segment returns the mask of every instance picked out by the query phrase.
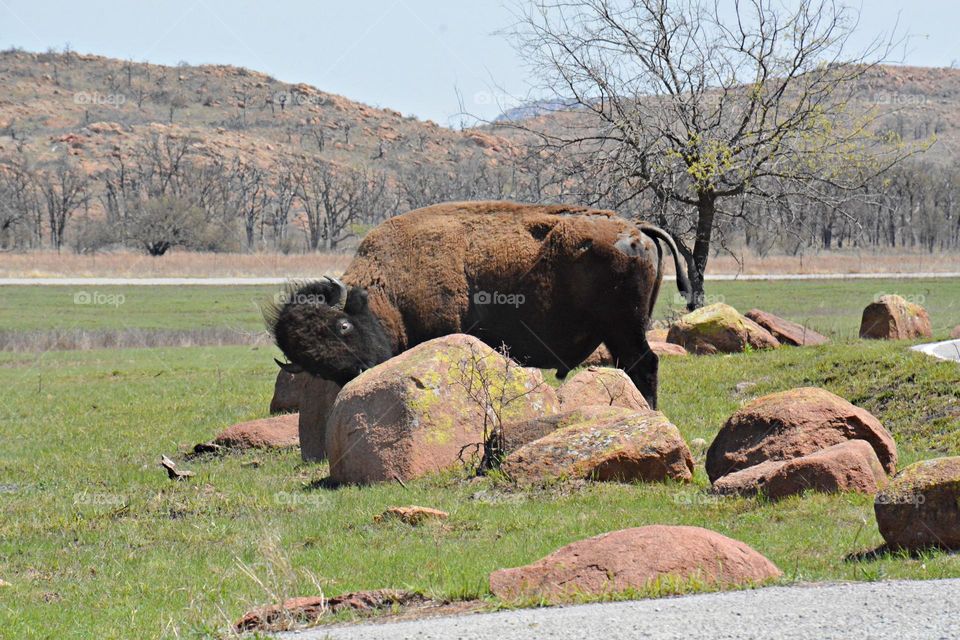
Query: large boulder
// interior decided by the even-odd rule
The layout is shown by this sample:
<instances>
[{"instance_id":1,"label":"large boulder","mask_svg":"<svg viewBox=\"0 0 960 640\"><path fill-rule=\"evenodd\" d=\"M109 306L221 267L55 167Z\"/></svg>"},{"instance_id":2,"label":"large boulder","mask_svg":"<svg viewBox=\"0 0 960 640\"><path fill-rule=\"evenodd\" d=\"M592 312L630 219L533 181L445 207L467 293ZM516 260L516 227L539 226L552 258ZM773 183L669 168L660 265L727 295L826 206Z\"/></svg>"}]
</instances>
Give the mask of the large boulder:
<instances>
[{"instance_id":1,"label":"large boulder","mask_svg":"<svg viewBox=\"0 0 960 640\"><path fill-rule=\"evenodd\" d=\"M960 549L960 457L944 457L915 463L905 468L891 480L886 489L875 497L875 514L880 532L888 545L894 548L915 549L938 547L955 550Z\"/></svg>"},{"instance_id":2,"label":"large boulder","mask_svg":"<svg viewBox=\"0 0 960 640\"><path fill-rule=\"evenodd\" d=\"M269 418L250 421L234 425L224 430L214 438L213 444L225 448L238 449L261 448L285 448L296 447L299 443L298 426L299 418L297 414L285 414Z\"/></svg>"},{"instance_id":3,"label":"large boulder","mask_svg":"<svg viewBox=\"0 0 960 640\"><path fill-rule=\"evenodd\" d=\"M661 357L686 356L690 353L683 347L678 344L668 342L650 341L648 343L651 351Z\"/></svg>"},{"instance_id":4,"label":"large boulder","mask_svg":"<svg viewBox=\"0 0 960 640\"><path fill-rule=\"evenodd\" d=\"M828 338L804 326L758 309L752 309L744 315L752 320L772 334L781 344L796 346L815 346L829 342Z\"/></svg>"},{"instance_id":5,"label":"large boulder","mask_svg":"<svg viewBox=\"0 0 960 640\"><path fill-rule=\"evenodd\" d=\"M723 303L717 303L696 310L682 317L671 326L666 341L682 346L689 352L704 355L719 353L738 353L749 349L766 349L779 347L779 343L773 335L753 321L743 316L732 307Z\"/></svg>"},{"instance_id":6,"label":"large boulder","mask_svg":"<svg viewBox=\"0 0 960 640\"><path fill-rule=\"evenodd\" d=\"M637 411L620 407L598 405L583 407L560 415L557 429L512 451L502 462L501 471L519 482L539 482L562 478L607 481L663 481L668 479L690 481L694 466L691 454L678 429L661 413L649 410Z\"/></svg>"},{"instance_id":7,"label":"large boulder","mask_svg":"<svg viewBox=\"0 0 960 640\"><path fill-rule=\"evenodd\" d=\"M503 600L527 599L542 599L550 603L558 603L585 596L609 595L630 590L642 590L663 579L695 580L699 583L721 587L732 587L758 584L782 576L781 571L766 558L744 543L700 527L653 525L610 532L570 544L527 566L495 571L490 576L490 590Z\"/></svg>"},{"instance_id":8,"label":"large boulder","mask_svg":"<svg viewBox=\"0 0 960 640\"><path fill-rule=\"evenodd\" d=\"M932 336L932 329L930 319L926 311L922 306L906 300L898 295L884 295L864 309L859 334L861 338L874 339L914 339Z\"/></svg>"},{"instance_id":9,"label":"large boulder","mask_svg":"<svg viewBox=\"0 0 960 640\"><path fill-rule=\"evenodd\" d=\"M341 387L334 382L305 374L298 374L302 379L300 401L299 424L299 432L302 460L307 461L319 461L326 458L326 427L329 414L340 391Z\"/></svg>"},{"instance_id":10,"label":"large boulder","mask_svg":"<svg viewBox=\"0 0 960 640\"><path fill-rule=\"evenodd\" d=\"M520 367L472 336L453 334L425 342L365 372L350 382L340 391L327 422L326 446L331 478L334 482L364 484L383 481L406 480L457 465L483 443L485 425L492 429L492 415L498 414L506 432L512 424L559 411L559 402L553 389L545 383L539 370ZM508 400L499 407L501 398Z\"/></svg>"},{"instance_id":11,"label":"large boulder","mask_svg":"<svg viewBox=\"0 0 960 640\"><path fill-rule=\"evenodd\" d=\"M734 413L720 430L707 452L706 469L711 482L725 475L771 460L785 460L807 455L848 440L861 439L870 443L887 473L895 472L897 457L896 445L892 437L879 421L868 412L823 389L808 387L776 393L758 398Z\"/></svg>"},{"instance_id":12,"label":"large boulder","mask_svg":"<svg viewBox=\"0 0 960 640\"><path fill-rule=\"evenodd\" d=\"M274 391L269 410L272 415L298 412L300 408L300 398L302 389L308 376L304 374L291 374L281 369L278 372L274 387Z\"/></svg>"},{"instance_id":13,"label":"large boulder","mask_svg":"<svg viewBox=\"0 0 960 640\"><path fill-rule=\"evenodd\" d=\"M651 343L656 342L666 342L669 332L668 328L656 328L646 331L646 337L647 341Z\"/></svg>"},{"instance_id":14,"label":"large boulder","mask_svg":"<svg viewBox=\"0 0 960 640\"><path fill-rule=\"evenodd\" d=\"M875 494L887 484L887 476L872 446L864 440L850 440L810 454L789 460L767 461L721 477L713 485L713 492L720 494L752 495L760 493L774 501L808 491L815 491L824 493L851 492Z\"/></svg>"},{"instance_id":15,"label":"large boulder","mask_svg":"<svg viewBox=\"0 0 960 640\"><path fill-rule=\"evenodd\" d=\"M561 410L569 410L588 405L603 405L623 407L635 410L650 410L649 405L626 373L622 369L612 368L590 367L582 370L568 380L556 391L561 404Z\"/></svg>"}]
</instances>

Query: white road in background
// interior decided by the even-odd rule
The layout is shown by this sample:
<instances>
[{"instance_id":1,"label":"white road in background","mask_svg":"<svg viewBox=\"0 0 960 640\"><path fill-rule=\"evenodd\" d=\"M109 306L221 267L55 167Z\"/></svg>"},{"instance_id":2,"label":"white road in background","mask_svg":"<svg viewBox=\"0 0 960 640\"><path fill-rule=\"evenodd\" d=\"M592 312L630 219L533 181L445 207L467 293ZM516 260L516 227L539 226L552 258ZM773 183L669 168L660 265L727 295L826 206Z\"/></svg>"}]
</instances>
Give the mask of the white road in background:
<instances>
[{"instance_id":1,"label":"white road in background","mask_svg":"<svg viewBox=\"0 0 960 640\"><path fill-rule=\"evenodd\" d=\"M402 640L518 640L522 639L579 640L591 639L616 640L718 640L733 639L818 640L850 639L903 640L955 640L960 638L960 580L903 581L782 587L641 601L506 611L403 622L320 628L276 635L284 640L356 640L363 639Z\"/></svg>"},{"instance_id":2,"label":"white road in background","mask_svg":"<svg viewBox=\"0 0 960 640\"><path fill-rule=\"evenodd\" d=\"M941 359L960 362L960 339L920 345L912 347L912 349Z\"/></svg>"},{"instance_id":3,"label":"white road in background","mask_svg":"<svg viewBox=\"0 0 960 640\"><path fill-rule=\"evenodd\" d=\"M137 278L95 277L54 277L20 278L0 278L0 286L151 286L175 286L194 285L217 286L268 285L282 284L292 280L308 279L308 276L294 276L290 278L272 277L214 277L210 278L164 277ZM893 279L915 279L960 278L960 272L921 272L917 273L866 273L844 274L715 274L706 276L706 281L751 281L768 280L779 281L802 280ZM675 276L665 276L666 280L674 280Z\"/></svg>"}]
</instances>

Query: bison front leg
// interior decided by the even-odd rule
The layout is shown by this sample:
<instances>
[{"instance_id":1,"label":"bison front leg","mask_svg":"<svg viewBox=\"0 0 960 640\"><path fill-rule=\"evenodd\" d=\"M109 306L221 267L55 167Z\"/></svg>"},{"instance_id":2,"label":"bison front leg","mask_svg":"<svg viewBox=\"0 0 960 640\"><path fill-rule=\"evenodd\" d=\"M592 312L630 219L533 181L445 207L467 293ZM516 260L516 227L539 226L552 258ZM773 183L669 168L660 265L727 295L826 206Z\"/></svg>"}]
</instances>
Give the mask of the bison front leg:
<instances>
[{"instance_id":1,"label":"bison front leg","mask_svg":"<svg viewBox=\"0 0 960 640\"><path fill-rule=\"evenodd\" d=\"M658 377L659 358L650 348L645 335L632 339L625 339L621 337L603 340L608 347L615 362L629 376L652 409L657 409Z\"/></svg>"}]
</instances>

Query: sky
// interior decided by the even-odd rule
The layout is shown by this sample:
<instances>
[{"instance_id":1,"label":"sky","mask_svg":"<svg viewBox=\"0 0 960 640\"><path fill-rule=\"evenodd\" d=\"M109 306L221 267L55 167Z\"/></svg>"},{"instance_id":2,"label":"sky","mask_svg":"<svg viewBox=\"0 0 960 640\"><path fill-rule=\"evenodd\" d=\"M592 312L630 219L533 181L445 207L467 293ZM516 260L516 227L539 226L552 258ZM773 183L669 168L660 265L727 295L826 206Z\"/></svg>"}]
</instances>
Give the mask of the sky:
<instances>
[{"instance_id":1,"label":"sky","mask_svg":"<svg viewBox=\"0 0 960 640\"><path fill-rule=\"evenodd\" d=\"M367 104L392 109L449 126L457 126L461 110L490 120L528 94L528 70L500 31L512 24L511 0L179 0L0 0L0 48L16 46L33 52L69 47L74 51L162 64L231 64L261 71L286 82L304 82ZM863 0L858 36L864 47L876 34L891 30L899 21L900 31L910 36L906 49L897 57L907 64L922 66L960 65L960 0Z\"/></svg>"}]
</instances>

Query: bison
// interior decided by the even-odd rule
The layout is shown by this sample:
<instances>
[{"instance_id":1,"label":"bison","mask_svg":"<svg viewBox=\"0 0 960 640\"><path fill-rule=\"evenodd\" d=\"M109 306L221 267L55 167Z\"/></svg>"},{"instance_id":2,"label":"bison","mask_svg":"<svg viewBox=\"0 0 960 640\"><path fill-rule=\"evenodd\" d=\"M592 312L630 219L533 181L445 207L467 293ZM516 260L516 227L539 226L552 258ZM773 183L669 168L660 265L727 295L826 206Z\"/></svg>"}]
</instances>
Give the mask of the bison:
<instances>
[{"instance_id":1,"label":"bison","mask_svg":"<svg viewBox=\"0 0 960 640\"><path fill-rule=\"evenodd\" d=\"M673 254L680 292L690 295L675 243L665 231L648 224L630 222L609 211L562 205L539 206L502 202L455 202L427 207L391 218L368 233L340 281L332 278L290 286L285 300L267 311L268 328L289 363L277 363L288 372L306 372L342 385L372 367L426 340L454 333L470 333L496 349L505 344L512 358L527 366L556 369L560 379L581 363L603 342L652 407L656 408L658 359L648 346L645 333L662 282L662 251L658 241L663 241Z\"/></svg>"}]
</instances>

